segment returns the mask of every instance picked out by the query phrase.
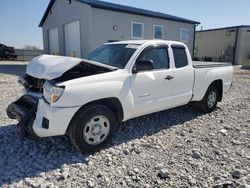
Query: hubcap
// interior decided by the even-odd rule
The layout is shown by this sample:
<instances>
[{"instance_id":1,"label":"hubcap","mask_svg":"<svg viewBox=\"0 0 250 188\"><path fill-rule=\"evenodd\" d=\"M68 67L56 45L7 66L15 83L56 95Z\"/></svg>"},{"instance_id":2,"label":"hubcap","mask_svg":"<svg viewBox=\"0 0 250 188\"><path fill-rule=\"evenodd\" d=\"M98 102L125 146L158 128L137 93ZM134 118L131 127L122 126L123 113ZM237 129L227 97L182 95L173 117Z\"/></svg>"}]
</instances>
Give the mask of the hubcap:
<instances>
[{"instance_id":1,"label":"hubcap","mask_svg":"<svg viewBox=\"0 0 250 188\"><path fill-rule=\"evenodd\" d=\"M217 95L215 91L212 91L209 95L208 97L207 104L209 108L213 108L216 103L217 99Z\"/></svg>"},{"instance_id":2,"label":"hubcap","mask_svg":"<svg viewBox=\"0 0 250 188\"><path fill-rule=\"evenodd\" d=\"M85 140L88 144L93 145L97 145L103 142L107 137L109 133L110 129L110 123L108 119L104 116L100 115L96 116L95 116L88 121L84 129L83 134Z\"/></svg>"}]
</instances>

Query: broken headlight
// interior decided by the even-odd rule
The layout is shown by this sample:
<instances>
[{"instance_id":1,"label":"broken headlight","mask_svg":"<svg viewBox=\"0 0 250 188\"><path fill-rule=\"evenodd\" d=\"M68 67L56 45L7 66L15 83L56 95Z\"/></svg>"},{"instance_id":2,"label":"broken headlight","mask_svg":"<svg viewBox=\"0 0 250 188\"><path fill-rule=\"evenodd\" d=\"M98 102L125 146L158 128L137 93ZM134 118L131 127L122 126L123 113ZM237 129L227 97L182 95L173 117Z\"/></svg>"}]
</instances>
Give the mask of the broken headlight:
<instances>
[{"instance_id":1,"label":"broken headlight","mask_svg":"<svg viewBox=\"0 0 250 188\"><path fill-rule=\"evenodd\" d=\"M43 95L45 99L48 103L54 103L60 98L63 93L64 89L64 87L60 87L52 85L52 84L47 81L46 81L43 86Z\"/></svg>"}]
</instances>

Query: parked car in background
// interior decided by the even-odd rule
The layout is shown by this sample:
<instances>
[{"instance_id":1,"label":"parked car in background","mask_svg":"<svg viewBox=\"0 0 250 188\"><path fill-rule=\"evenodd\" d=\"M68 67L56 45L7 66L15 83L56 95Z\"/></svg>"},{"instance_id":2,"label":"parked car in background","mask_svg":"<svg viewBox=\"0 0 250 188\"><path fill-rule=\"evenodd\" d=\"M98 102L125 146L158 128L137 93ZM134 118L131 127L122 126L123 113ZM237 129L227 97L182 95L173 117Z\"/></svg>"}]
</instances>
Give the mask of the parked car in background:
<instances>
[{"instance_id":1,"label":"parked car in background","mask_svg":"<svg viewBox=\"0 0 250 188\"><path fill-rule=\"evenodd\" d=\"M17 59L17 55L15 53L14 47L10 47L0 43L0 59L10 59L14 60Z\"/></svg>"},{"instance_id":2,"label":"parked car in background","mask_svg":"<svg viewBox=\"0 0 250 188\"><path fill-rule=\"evenodd\" d=\"M127 41L103 44L89 54L83 59L68 57L44 55L37 57L28 64L26 73L20 81L26 90L26 94L8 107L7 112L9 117L20 121L19 127L22 134L37 137L48 137L68 134L74 146L84 152L94 152L108 144L112 140L118 123L137 117L194 102L200 110L207 113L211 112L216 108L217 102L222 101L223 95L231 86L233 79L233 68L231 64L223 63L193 62L187 46L183 43L171 41L155 40Z\"/></svg>"}]
</instances>

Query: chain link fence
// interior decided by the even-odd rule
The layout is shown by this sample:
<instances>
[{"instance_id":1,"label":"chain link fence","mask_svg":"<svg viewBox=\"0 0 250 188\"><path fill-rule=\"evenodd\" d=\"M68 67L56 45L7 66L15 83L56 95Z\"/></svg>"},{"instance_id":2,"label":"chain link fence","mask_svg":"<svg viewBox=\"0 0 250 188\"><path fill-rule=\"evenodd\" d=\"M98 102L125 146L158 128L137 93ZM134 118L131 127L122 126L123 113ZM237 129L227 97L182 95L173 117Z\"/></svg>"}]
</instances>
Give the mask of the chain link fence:
<instances>
[{"instance_id":1,"label":"chain link fence","mask_svg":"<svg viewBox=\"0 0 250 188\"><path fill-rule=\"evenodd\" d=\"M35 57L36 57L43 54L44 53L43 50L31 50L19 49L15 49L15 53L18 57L17 56L17 60L24 61L29 61Z\"/></svg>"}]
</instances>

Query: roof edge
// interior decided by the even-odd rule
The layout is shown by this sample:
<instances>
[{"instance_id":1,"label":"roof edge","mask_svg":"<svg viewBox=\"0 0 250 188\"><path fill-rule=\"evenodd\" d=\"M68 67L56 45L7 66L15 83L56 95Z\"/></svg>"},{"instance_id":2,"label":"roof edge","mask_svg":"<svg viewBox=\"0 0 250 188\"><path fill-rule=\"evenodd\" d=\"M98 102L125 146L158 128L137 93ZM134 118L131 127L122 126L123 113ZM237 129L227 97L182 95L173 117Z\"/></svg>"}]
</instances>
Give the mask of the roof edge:
<instances>
[{"instance_id":1,"label":"roof edge","mask_svg":"<svg viewBox=\"0 0 250 188\"><path fill-rule=\"evenodd\" d=\"M140 15L150 17L158 18L168 20L185 23L196 24L200 24L200 22L195 21L175 16L149 10L139 8L123 5L116 4L103 1L92 0L76 0L76 1L90 5L91 7L103 9L107 9L112 11L123 12L131 14ZM48 15L50 10L54 4L55 2L55 0L50 0L50 1L42 18L39 24L39 27L42 27ZM135 9L133 10L125 10L125 8L130 9ZM164 18L164 16L169 16L169 18ZM152 15L154 14L163 14L161 15ZM104 4L105 2L106 6L102 4L103 2ZM111 5L111 6L108 7L107 4ZM150 12L151 14L151 15L149 14ZM117 6L119 7L114 7ZM147 12L149 13L144 13Z\"/></svg>"},{"instance_id":2,"label":"roof edge","mask_svg":"<svg viewBox=\"0 0 250 188\"><path fill-rule=\"evenodd\" d=\"M50 0L50 1L47 7L45 12L44 13L42 18L39 24L39 27L42 27L48 15L50 10L54 4L55 2L55 0Z\"/></svg>"},{"instance_id":3,"label":"roof edge","mask_svg":"<svg viewBox=\"0 0 250 188\"><path fill-rule=\"evenodd\" d=\"M109 10L114 11L127 13L137 15L142 15L142 16L158 18L168 20L185 23L196 24L200 24L200 22L195 21L184 18L179 17L155 11L139 8L134 7L130 6L117 4L109 2L98 0L76 0L76 1L90 5L91 7ZM170 16L167 18L165 17ZM157 13L159 15L156 15ZM153 15L154 13L155 15Z\"/></svg>"},{"instance_id":4,"label":"roof edge","mask_svg":"<svg viewBox=\"0 0 250 188\"><path fill-rule=\"evenodd\" d=\"M215 31L228 29L232 29L243 28L250 27L250 25L240 25L236 26L224 27L218 28L210 29L198 31L196 31L196 33L203 32Z\"/></svg>"}]
</instances>

